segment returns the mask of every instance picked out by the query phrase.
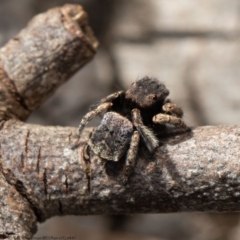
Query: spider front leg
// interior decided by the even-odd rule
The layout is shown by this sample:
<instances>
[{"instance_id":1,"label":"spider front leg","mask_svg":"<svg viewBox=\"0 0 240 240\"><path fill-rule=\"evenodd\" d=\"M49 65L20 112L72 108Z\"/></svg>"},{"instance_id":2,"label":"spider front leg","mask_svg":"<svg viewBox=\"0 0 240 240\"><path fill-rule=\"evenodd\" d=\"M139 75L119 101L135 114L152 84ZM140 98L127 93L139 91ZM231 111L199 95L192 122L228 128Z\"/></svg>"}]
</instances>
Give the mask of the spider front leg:
<instances>
[{"instance_id":1,"label":"spider front leg","mask_svg":"<svg viewBox=\"0 0 240 240\"><path fill-rule=\"evenodd\" d=\"M77 148L80 144L80 139L84 128L88 123L91 119L92 119L97 115L103 112L108 110L112 105L112 103L108 102L106 103L100 104L100 105L91 111L86 114L82 119L79 125L78 132L78 138L74 144L73 144L71 148L73 149Z\"/></svg>"},{"instance_id":2,"label":"spider front leg","mask_svg":"<svg viewBox=\"0 0 240 240\"><path fill-rule=\"evenodd\" d=\"M103 98L99 101L98 102L93 104L90 106L90 110L93 110L94 109L103 103L110 102L111 102L120 97L124 95L124 92L123 91L119 91L117 92L116 92L107 96L108 97Z\"/></svg>"},{"instance_id":3,"label":"spider front leg","mask_svg":"<svg viewBox=\"0 0 240 240\"><path fill-rule=\"evenodd\" d=\"M156 136L154 134L151 129L150 129L146 126L143 124L141 115L139 109L133 109L132 112L132 119L134 127L136 127L136 128L140 134L144 141L146 145L150 152L153 152L156 148L158 145L158 140Z\"/></svg>"},{"instance_id":4,"label":"spider front leg","mask_svg":"<svg viewBox=\"0 0 240 240\"><path fill-rule=\"evenodd\" d=\"M83 130L86 125L96 116L110 109L110 108L113 104L112 101L118 98L123 95L124 91L120 91L109 95L106 97L101 99L98 103L91 106L90 109L91 111L86 114L82 119L79 125L79 137L80 139Z\"/></svg>"},{"instance_id":5,"label":"spider front leg","mask_svg":"<svg viewBox=\"0 0 240 240\"><path fill-rule=\"evenodd\" d=\"M123 184L126 184L128 181L129 177L132 172L133 168L134 168L137 156L138 151L138 147L140 138L138 131L134 131L134 132L131 138L130 147L127 154L126 162L125 166L124 175Z\"/></svg>"},{"instance_id":6,"label":"spider front leg","mask_svg":"<svg viewBox=\"0 0 240 240\"><path fill-rule=\"evenodd\" d=\"M183 112L181 108L179 107L169 99L168 98L165 102L165 103L162 108L165 113L169 115L175 115L177 117L182 118L183 114Z\"/></svg>"},{"instance_id":7,"label":"spider front leg","mask_svg":"<svg viewBox=\"0 0 240 240\"><path fill-rule=\"evenodd\" d=\"M82 119L79 125L79 131L78 136L79 134L79 139L80 139L82 132L84 128L88 123L90 121L96 116L99 114L103 113L103 112L108 110L112 105L112 103L110 102L106 102L101 104L96 108L86 114Z\"/></svg>"},{"instance_id":8,"label":"spider front leg","mask_svg":"<svg viewBox=\"0 0 240 240\"><path fill-rule=\"evenodd\" d=\"M152 119L155 124L170 124L175 126L185 131L187 131L191 129L184 123L182 119L178 117L165 114L158 114L154 116L153 119Z\"/></svg>"}]
</instances>

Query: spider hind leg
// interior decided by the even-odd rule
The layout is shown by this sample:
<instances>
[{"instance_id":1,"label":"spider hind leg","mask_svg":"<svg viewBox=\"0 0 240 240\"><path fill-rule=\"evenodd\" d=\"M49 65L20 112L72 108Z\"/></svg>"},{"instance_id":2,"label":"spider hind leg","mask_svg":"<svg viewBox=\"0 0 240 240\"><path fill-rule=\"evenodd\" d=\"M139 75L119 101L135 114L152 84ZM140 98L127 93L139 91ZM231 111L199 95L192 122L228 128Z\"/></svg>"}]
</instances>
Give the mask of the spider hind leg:
<instances>
[{"instance_id":1,"label":"spider hind leg","mask_svg":"<svg viewBox=\"0 0 240 240\"><path fill-rule=\"evenodd\" d=\"M156 149L159 144L157 137L154 134L152 130L143 124L141 115L139 110L137 109L133 109L132 112L132 116L133 124L136 128L140 134L144 141L144 142L146 145L150 152L152 152Z\"/></svg>"},{"instance_id":2,"label":"spider hind leg","mask_svg":"<svg viewBox=\"0 0 240 240\"><path fill-rule=\"evenodd\" d=\"M138 148L139 144L140 136L138 132L139 131L134 131L133 135L132 135L129 149L127 154L125 166L124 172L124 176L123 183L125 184L127 183L130 176L132 172L135 165L136 160L138 152Z\"/></svg>"}]
</instances>

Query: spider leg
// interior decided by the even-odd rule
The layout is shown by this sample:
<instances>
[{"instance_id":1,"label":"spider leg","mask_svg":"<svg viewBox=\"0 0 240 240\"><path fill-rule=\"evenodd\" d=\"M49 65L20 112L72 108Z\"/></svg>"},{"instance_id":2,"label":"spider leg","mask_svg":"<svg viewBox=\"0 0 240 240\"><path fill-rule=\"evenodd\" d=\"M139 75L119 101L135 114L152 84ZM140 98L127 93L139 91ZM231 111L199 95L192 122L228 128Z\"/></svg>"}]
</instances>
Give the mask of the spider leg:
<instances>
[{"instance_id":1,"label":"spider leg","mask_svg":"<svg viewBox=\"0 0 240 240\"><path fill-rule=\"evenodd\" d=\"M87 113L82 119L79 125L78 142L72 146L72 149L76 148L79 144L80 141L79 140L81 136L82 132L84 128L95 116L100 114L107 110L113 105L112 101L122 96L123 96L124 92L123 91L119 91L117 92L116 92L107 96L108 97L103 98L99 101L91 106L90 107L90 112Z\"/></svg>"},{"instance_id":2,"label":"spider leg","mask_svg":"<svg viewBox=\"0 0 240 240\"><path fill-rule=\"evenodd\" d=\"M103 113L103 112L108 110L113 104L112 103L113 100L116 99L124 94L124 92L122 91L120 91L116 92L107 96L108 97L103 98L98 102L89 107L91 111L86 114L82 119L79 125L79 139L80 137L82 132L86 124L97 115Z\"/></svg>"},{"instance_id":3,"label":"spider leg","mask_svg":"<svg viewBox=\"0 0 240 240\"><path fill-rule=\"evenodd\" d=\"M153 117L153 122L157 124L170 124L180 128L187 131L189 130L189 127L184 123L182 119L178 117L165 114L158 114Z\"/></svg>"},{"instance_id":4,"label":"spider leg","mask_svg":"<svg viewBox=\"0 0 240 240\"><path fill-rule=\"evenodd\" d=\"M175 115L177 117L181 118L183 116L183 112L181 108L179 107L169 99L168 98L165 102L165 103L162 108L165 113L171 115Z\"/></svg>"},{"instance_id":5,"label":"spider leg","mask_svg":"<svg viewBox=\"0 0 240 240\"><path fill-rule=\"evenodd\" d=\"M79 139L80 139L82 132L85 126L86 125L87 125L89 121L93 119L93 118L99 114L100 114L109 109L113 104L110 102L106 102L104 103L103 103L98 106L94 109L86 114L82 119L79 125Z\"/></svg>"},{"instance_id":6,"label":"spider leg","mask_svg":"<svg viewBox=\"0 0 240 240\"><path fill-rule=\"evenodd\" d=\"M131 138L130 147L128 151L126 160L124 176L123 182L125 185L128 181L130 175L132 171L135 164L136 157L137 157L139 141L140 140L140 136L138 132L139 131L134 131L134 132Z\"/></svg>"},{"instance_id":7,"label":"spider leg","mask_svg":"<svg viewBox=\"0 0 240 240\"><path fill-rule=\"evenodd\" d=\"M124 91L120 91L116 92L107 96L96 103L95 103L90 106L90 110L92 110L96 108L100 105L107 102L111 102L116 99L120 97L124 94Z\"/></svg>"},{"instance_id":8,"label":"spider leg","mask_svg":"<svg viewBox=\"0 0 240 240\"><path fill-rule=\"evenodd\" d=\"M132 112L132 116L133 124L136 128L140 134L144 141L146 145L150 152L153 152L158 145L158 140L156 136L154 134L151 129L150 129L146 126L143 124L141 115L139 110L137 109L133 109Z\"/></svg>"}]
</instances>

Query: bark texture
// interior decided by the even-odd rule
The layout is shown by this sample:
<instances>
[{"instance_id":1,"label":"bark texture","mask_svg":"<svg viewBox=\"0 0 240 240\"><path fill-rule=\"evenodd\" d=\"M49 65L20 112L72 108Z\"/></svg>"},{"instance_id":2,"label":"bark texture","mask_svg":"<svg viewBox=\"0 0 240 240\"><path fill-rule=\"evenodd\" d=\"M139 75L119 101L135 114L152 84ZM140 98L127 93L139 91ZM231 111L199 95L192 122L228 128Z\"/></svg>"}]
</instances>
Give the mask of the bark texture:
<instances>
[{"instance_id":1,"label":"bark texture","mask_svg":"<svg viewBox=\"0 0 240 240\"><path fill-rule=\"evenodd\" d=\"M12 186L16 187L17 182L22 184L19 191L28 201L36 215L39 222L53 216L71 214L81 215L90 214L114 214L151 213L189 211L208 211L219 212L240 210L240 189L239 185L240 177L239 151L240 137L240 127L223 126L199 127L189 133L162 139L162 146L159 147L154 155L150 156L147 149L141 146L134 173L125 187L121 182L121 177L124 165L124 159L118 163L107 163L98 157L90 154L90 162L86 162L87 157L84 147L88 140L90 129L87 129L78 149L72 150L72 146L76 140L78 129L66 127L45 127L27 124L10 120L3 125L0 137L2 153L2 171L7 182ZM90 167L90 178L88 178L88 171Z\"/></svg>"},{"instance_id":2,"label":"bark texture","mask_svg":"<svg viewBox=\"0 0 240 240\"><path fill-rule=\"evenodd\" d=\"M30 112L37 108L54 93L58 86L63 83L73 74L89 61L94 56L98 43L94 36L92 31L87 22L87 15L79 5L66 5L62 7L52 9L44 13L38 15L31 20L26 28L4 46L0 51L0 109L0 115L2 119L16 118L21 120L25 120L29 116Z\"/></svg>"},{"instance_id":3,"label":"bark texture","mask_svg":"<svg viewBox=\"0 0 240 240\"><path fill-rule=\"evenodd\" d=\"M88 25L88 18L81 6L68 4L62 7L52 9L45 13L38 15L31 20L26 28L22 30L19 34L7 43L0 51L0 108L1 138L0 142L1 146L14 147L6 152L1 148L1 152L0 167L2 171L0 175L0 203L1 207L0 218L0 239L30 239L37 229L36 224L37 220L42 221L48 216L47 211L54 213L56 211L49 206L48 210L45 207L45 201L37 201L45 195L50 200L51 189L47 186L53 179L50 175L52 169L51 164L52 160L47 159L47 165L42 165L41 159L46 156L46 152L42 153L41 139L36 139L37 135L32 139L32 127L20 128L25 125L21 122L7 121L11 119L25 120L33 110L37 108L54 93L58 86L63 83L73 74L93 58L96 50L98 43L91 29ZM36 159L38 159L34 168L36 174L34 179L39 179L43 185L41 189L29 173L30 167ZM11 127L22 134L21 140L14 132L10 133L6 132L5 126ZM69 186L67 177L64 181L65 185L64 189L68 192L71 188L72 178ZM44 144L48 144L51 137L46 130L45 133ZM19 145L12 142L13 133ZM61 199L57 207L61 213ZM49 154L53 149L49 144ZM20 177L22 173L26 178L26 180ZM5 164L5 159L11 165ZM20 175L14 170L21 172ZM58 128L53 128L56 132ZM37 130L34 134L39 134ZM56 191L60 191L57 186ZM32 194L34 191L38 195ZM59 181L59 178L53 181Z\"/></svg>"}]
</instances>

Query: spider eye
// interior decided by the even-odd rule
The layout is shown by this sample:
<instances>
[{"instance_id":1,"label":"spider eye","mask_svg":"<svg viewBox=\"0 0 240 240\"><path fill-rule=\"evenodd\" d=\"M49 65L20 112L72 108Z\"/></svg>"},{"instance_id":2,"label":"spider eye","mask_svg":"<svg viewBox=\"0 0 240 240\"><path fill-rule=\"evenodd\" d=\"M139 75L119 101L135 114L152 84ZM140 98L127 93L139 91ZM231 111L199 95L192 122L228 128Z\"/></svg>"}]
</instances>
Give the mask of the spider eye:
<instances>
[{"instance_id":1,"label":"spider eye","mask_svg":"<svg viewBox=\"0 0 240 240\"><path fill-rule=\"evenodd\" d=\"M152 99L155 100L157 100L157 95L154 95Z\"/></svg>"}]
</instances>

